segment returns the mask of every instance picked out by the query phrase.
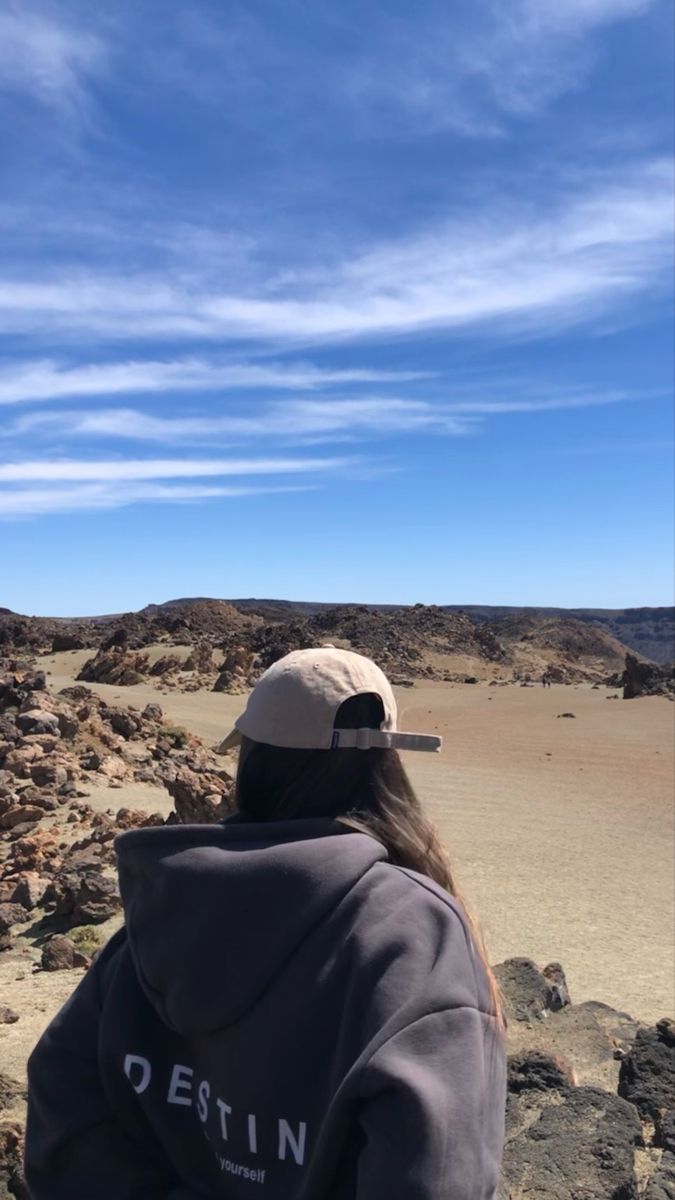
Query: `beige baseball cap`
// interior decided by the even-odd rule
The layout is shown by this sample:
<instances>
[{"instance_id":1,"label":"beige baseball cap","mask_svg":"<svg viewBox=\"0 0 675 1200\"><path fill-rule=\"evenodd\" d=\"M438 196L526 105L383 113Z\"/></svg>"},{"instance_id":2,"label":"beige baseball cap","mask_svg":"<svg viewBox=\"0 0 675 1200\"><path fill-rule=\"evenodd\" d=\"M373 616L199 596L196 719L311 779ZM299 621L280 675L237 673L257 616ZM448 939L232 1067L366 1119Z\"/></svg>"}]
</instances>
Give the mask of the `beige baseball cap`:
<instances>
[{"instance_id":1,"label":"beige baseball cap","mask_svg":"<svg viewBox=\"0 0 675 1200\"><path fill-rule=\"evenodd\" d=\"M381 748L435 752L441 749L442 740L439 736L397 731L397 704L390 683L380 668L371 660L354 652L328 645L317 648L293 651L276 662L262 675L250 694L245 710L235 722L235 727L217 749L221 754L239 744L243 735L255 741L279 747L299 749ZM382 698L384 718L379 729L334 729L334 723L339 706L354 695L373 693Z\"/></svg>"}]
</instances>

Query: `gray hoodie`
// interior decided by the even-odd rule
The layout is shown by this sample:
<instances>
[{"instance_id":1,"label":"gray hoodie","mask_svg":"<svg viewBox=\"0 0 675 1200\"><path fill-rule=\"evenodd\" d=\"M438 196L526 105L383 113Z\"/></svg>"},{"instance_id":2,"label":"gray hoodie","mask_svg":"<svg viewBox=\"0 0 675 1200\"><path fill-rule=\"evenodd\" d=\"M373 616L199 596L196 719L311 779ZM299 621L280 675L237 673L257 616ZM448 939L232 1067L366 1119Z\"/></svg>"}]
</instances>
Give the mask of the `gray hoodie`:
<instances>
[{"instance_id":1,"label":"gray hoodie","mask_svg":"<svg viewBox=\"0 0 675 1200\"><path fill-rule=\"evenodd\" d=\"M495 1195L502 1142L505 1093L505 1051L491 1005L486 976L459 903L421 874L395 867L377 841L323 819L272 824L227 823L223 826L178 826L129 832L116 842L126 927L112 939L40 1041L30 1060L26 1168L32 1200L190 1200L220 1196L241 1200L489 1200Z\"/></svg>"}]
</instances>

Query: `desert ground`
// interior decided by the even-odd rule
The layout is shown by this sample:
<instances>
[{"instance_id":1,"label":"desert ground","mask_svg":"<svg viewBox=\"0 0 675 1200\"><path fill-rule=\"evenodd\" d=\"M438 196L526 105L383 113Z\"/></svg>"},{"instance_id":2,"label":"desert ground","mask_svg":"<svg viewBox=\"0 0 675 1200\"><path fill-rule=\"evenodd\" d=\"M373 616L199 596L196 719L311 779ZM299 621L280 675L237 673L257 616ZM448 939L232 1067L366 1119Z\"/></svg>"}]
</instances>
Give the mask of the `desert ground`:
<instances>
[{"instance_id":1,"label":"desert ground","mask_svg":"<svg viewBox=\"0 0 675 1200\"><path fill-rule=\"evenodd\" d=\"M663 697L646 697L632 701L610 700L613 690L588 685L540 687L469 685L431 682L399 690L400 727L441 733L444 740L441 755L406 755L410 776L451 853L456 879L470 909L478 915L493 964L513 955L529 956L542 965L554 959L563 963L573 1000L600 999L647 1022L675 1011L675 849L673 783L675 776L674 704ZM206 692L183 694L141 684L131 688L92 685L109 702L143 705L157 699L169 718L213 744L223 736L244 704L246 697ZM54 691L71 683L89 652L77 651L43 657L40 662ZM111 793L113 803L169 811L172 802L161 791L137 784L125 792ZM106 789L94 798L107 808Z\"/></svg>"}]
</instances>

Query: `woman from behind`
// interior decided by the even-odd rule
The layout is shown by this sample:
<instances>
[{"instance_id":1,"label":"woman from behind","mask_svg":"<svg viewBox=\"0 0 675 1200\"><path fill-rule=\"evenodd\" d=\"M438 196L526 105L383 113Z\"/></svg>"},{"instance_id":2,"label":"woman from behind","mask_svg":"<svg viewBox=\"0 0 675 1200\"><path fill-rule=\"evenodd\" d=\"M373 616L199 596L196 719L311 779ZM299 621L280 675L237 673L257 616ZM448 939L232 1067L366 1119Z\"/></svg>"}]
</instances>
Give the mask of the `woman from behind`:
<instances>
[{"instance_id":1,"label":"woman from behind","mask_svg":"<svg viewBox=\"0 0 675 1200\"><path fill-rule=\"evenodd\" d=\"M448 863L402 767L398 749L436 750L440 739L397 731L395 697L376 664L349 652L326 647L292 653L272 666L255 688L228 744L240 741L236 815L221 826L178 826L129 832L118 840L120 882L126 921L38 1044L31 1060L26 1167L33 1200L137 1200L264 1196L272 1200L489 1200L496 1194L503 1132L505 1069L503 1026L497 992L479 940L456 892Z\"/></svg>"}]
</instances>

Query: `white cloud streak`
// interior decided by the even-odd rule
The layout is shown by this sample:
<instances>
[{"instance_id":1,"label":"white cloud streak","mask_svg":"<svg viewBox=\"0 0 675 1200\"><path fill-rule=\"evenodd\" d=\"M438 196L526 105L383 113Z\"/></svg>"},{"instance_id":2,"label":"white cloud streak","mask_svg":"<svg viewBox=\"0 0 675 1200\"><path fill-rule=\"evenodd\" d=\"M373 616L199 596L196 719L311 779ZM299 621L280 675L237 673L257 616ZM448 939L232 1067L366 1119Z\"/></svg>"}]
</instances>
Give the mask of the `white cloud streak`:
<instances>
[{"instance_id":1,"label":"white cloud streak","mask_svg":"<svg viewBox=\"0 0 675 1200\"><path fill-rule=\"evenodd\" d=\"M385 244L337 264L262 284L253 293L202 291L198 282L146 274L117 277L83 269L64 271L58 279L7 281L0 283L0 311L7 332L105 338L162 338L247 339L262 342L331 343L440 330L459 331L483 326L551 331L620 307L631 297L664 289L669 279L668 265L672 252L672 164L660 161L622 169L621 179L586 188L543 214L495 206L488 218L458 217L429 232Z\"/></svg>"},{"instance_id":2,"label":"white cloud streak","mask_svg":"<svg viewBox=\"0 0 675 1200\"><path fill-rule=\"evenodd\" d=\"M36 432L66 438L108 438L160 444L276 439L308 439L328 442L346 438L410 434L459 436L474 432L483 417L528 414L603 406L649 397L622 391L554 392L535 397L524 395L504 398L456 399L446 402L431 402L426 400L372 396L350 399L292 400L260 407L251 415L156 416L133 409L124 408L93 411L57 411L33 413L20 417L5 433L14 437Z\"/></svg>"},{"instance_id":3,"label":"white cloud streak","mask_svg":"<svg viewBox=\"0 0 675 1200\"><path fill-rule=\"evenodd\" d=\"M308 486L207 486L201 485L191 486L152 484L86 484L78 486L62 488L26 488L14 489L0 488L0 519L15 519L72 512L111 510L142 503L182 503L223 499L234 500L254 496L311 490Z\"/></svg>"},{"instance_id":4,"label":"white cloud streak","mask_svg":"<svg viewBox=\"0 0 675 1200\"><path fill-rule=\"evenodd\" d=\"M186 391L223 391L235 388L242 389L317 390L327 386L369 382L407 381L427 378L429 374L421 372L389 372L366 369L338 370L317 367L309 363L284 364L218 363L196 358L170 361L135 361L68 366L51 359L36 360L0 369L0 406L70 398L149 393L176 393Z\"/></svg>"},{"instance_id":5,"label":"white cloud streak","mask_svg":"<svg viewBox=\"0 0 675 1200\"><path fill-rule=\"evenodd\" d=\"M274 458L268 459L183 459L82 461L69 459L57 460L12 462L0 464L0 483L18 483L38 481L63 482L140 480L260 475L269 475L334 471L350 465L350 460L343 458Z\"/></svg>"}]
</instances>

